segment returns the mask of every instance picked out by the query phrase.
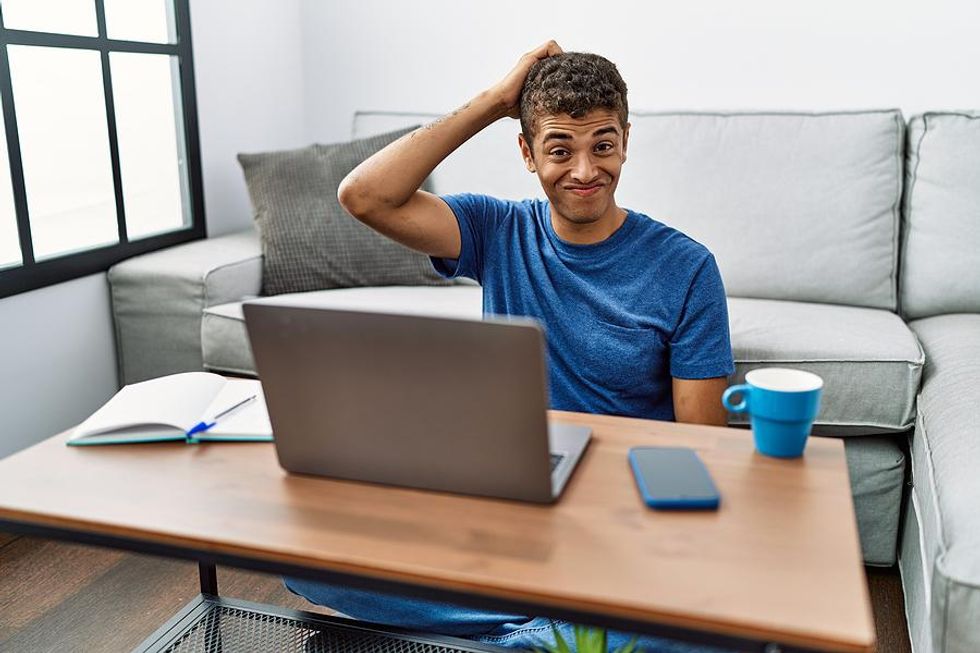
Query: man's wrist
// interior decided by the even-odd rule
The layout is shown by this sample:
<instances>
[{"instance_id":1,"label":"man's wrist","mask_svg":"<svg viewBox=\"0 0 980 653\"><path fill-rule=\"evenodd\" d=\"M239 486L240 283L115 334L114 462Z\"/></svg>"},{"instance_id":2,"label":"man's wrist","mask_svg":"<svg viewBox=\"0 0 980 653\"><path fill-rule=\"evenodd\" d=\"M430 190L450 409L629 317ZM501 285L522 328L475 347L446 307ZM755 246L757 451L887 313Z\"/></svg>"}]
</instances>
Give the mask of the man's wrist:
<instances>
[{"instance_id":1,"label":"man's wrist","mask_svg":"<svg viewBox=\"0 0 980 653\"><path fill-rule=\"evenodd\" d=\"M500 92L494 88L490 88L477 95L471 102L472 105L480 107L481 111L487 118L487 125L491 124L504 117L509 114L510 108Z\"/></svg>"}]
</instances>

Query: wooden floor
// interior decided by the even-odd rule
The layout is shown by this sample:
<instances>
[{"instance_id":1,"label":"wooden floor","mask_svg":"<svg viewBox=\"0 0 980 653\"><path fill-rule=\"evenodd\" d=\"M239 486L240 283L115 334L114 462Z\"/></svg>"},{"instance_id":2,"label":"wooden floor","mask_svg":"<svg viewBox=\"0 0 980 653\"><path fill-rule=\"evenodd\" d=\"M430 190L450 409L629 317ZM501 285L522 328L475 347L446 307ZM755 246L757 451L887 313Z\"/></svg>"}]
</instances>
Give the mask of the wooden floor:
<instances>
[{"instance_id":1,"label":"wooden floor","mask_svg":"<svg viewBox=\"0 0 980 653\"><path fill-rule=\"evenodd\" d=\"M17 653L129 651L164 623L198 593L198 567L194 563L24 537L16 538L0 533L0 652ZM901 585L894 569L867 569L881 653L910 653ZM218 567L219 593L231 597L311 611L320 611L284 588L279 577Z\"/></svg>"}]
</instances>

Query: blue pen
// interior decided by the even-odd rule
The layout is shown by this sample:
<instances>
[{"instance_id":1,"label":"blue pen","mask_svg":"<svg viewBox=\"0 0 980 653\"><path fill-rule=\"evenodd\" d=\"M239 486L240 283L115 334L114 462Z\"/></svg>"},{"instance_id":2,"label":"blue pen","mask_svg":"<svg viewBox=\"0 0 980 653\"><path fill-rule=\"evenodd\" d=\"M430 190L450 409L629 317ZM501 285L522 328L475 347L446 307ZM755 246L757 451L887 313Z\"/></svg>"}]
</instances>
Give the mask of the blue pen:
<instances>
[{"instance_id":1,"label":"blue pen","mask_svg":"<svg viewBox=\"0 0 980 653\"><path fill-rule=\"evenodd\" d=\"M258 395L252 395L220 412L213 417L211 422L200 422L191 428L186 434L186 441L190 443L198 442L197 438L191 437L196 434L204 432L216 425L218 420L241 408L256 399Z\"/></svg>"}]
</instances>

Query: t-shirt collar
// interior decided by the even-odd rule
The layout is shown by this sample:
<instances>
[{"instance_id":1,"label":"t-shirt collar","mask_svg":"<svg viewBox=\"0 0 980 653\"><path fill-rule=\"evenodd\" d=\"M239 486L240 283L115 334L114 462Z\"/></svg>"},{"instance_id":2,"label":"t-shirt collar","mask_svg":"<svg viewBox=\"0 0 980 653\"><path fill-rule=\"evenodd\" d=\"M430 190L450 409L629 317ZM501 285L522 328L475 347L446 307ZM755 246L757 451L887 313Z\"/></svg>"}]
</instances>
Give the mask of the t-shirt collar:
<instances>
[{"instance_id":1,"label":"t-shirt collar","mask_svg":"<svg viewBox=\"0 0 980 653\"><path fill-rule=\"evenodd\" d=\"M551 219L551 211L550 202L543 201L539 204L541 208L538 217L544 231L555 249L564 254L580 257L591 257L605 252L616 247L621 242L626 239L635 225L636 217L633 211L626 209L626 217L623 223L611 234L605 239L596 243L582 244L571 243L560 238L555 231Z\"/></svg>"}]
</instances>

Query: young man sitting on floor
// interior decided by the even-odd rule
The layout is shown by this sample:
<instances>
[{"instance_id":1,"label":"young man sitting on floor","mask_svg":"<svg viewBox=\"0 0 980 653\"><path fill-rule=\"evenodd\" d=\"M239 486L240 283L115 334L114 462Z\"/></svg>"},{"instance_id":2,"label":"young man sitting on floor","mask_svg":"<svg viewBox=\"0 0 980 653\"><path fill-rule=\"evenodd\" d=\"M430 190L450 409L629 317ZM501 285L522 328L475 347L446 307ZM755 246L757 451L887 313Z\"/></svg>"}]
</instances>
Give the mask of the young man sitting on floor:
<instances>
[{"instance_id":1,"label":"young man sitting on floor","mask_svg":"<svg viewBox=\"0 0 980 653\"><path fill-rule=\"evenodd\" d=\"M396 141L359 165L342 183L338 198L352 215L388 237L431 256L434 267L446 277L467 276L482 284L484 313L529 316L541 320L546 332L551 407L556 409L725 426L727 415L719 400L733 369L725 292L715 259L704 246L662 223L616 204L614 196L626 155L629 130L626 86L612 62L593 54L565 53L552 41L523 56L506 78L452 113ZM469 638L501 646L524 648L553 642L552 625L572 641L570 624L545 618L489 612L446 604L287 578L287 586L297 594L359 619ZM439 197L419 189L438 163L478 132L504 116L521 119L519 145L528 171L537 174L547 200L510 201L470 194ZM643 637L639 645L646 651L692 651L690 645ZM612 647L630 640L629 634L609 633Z\"/></svg>"}]
</instances>

